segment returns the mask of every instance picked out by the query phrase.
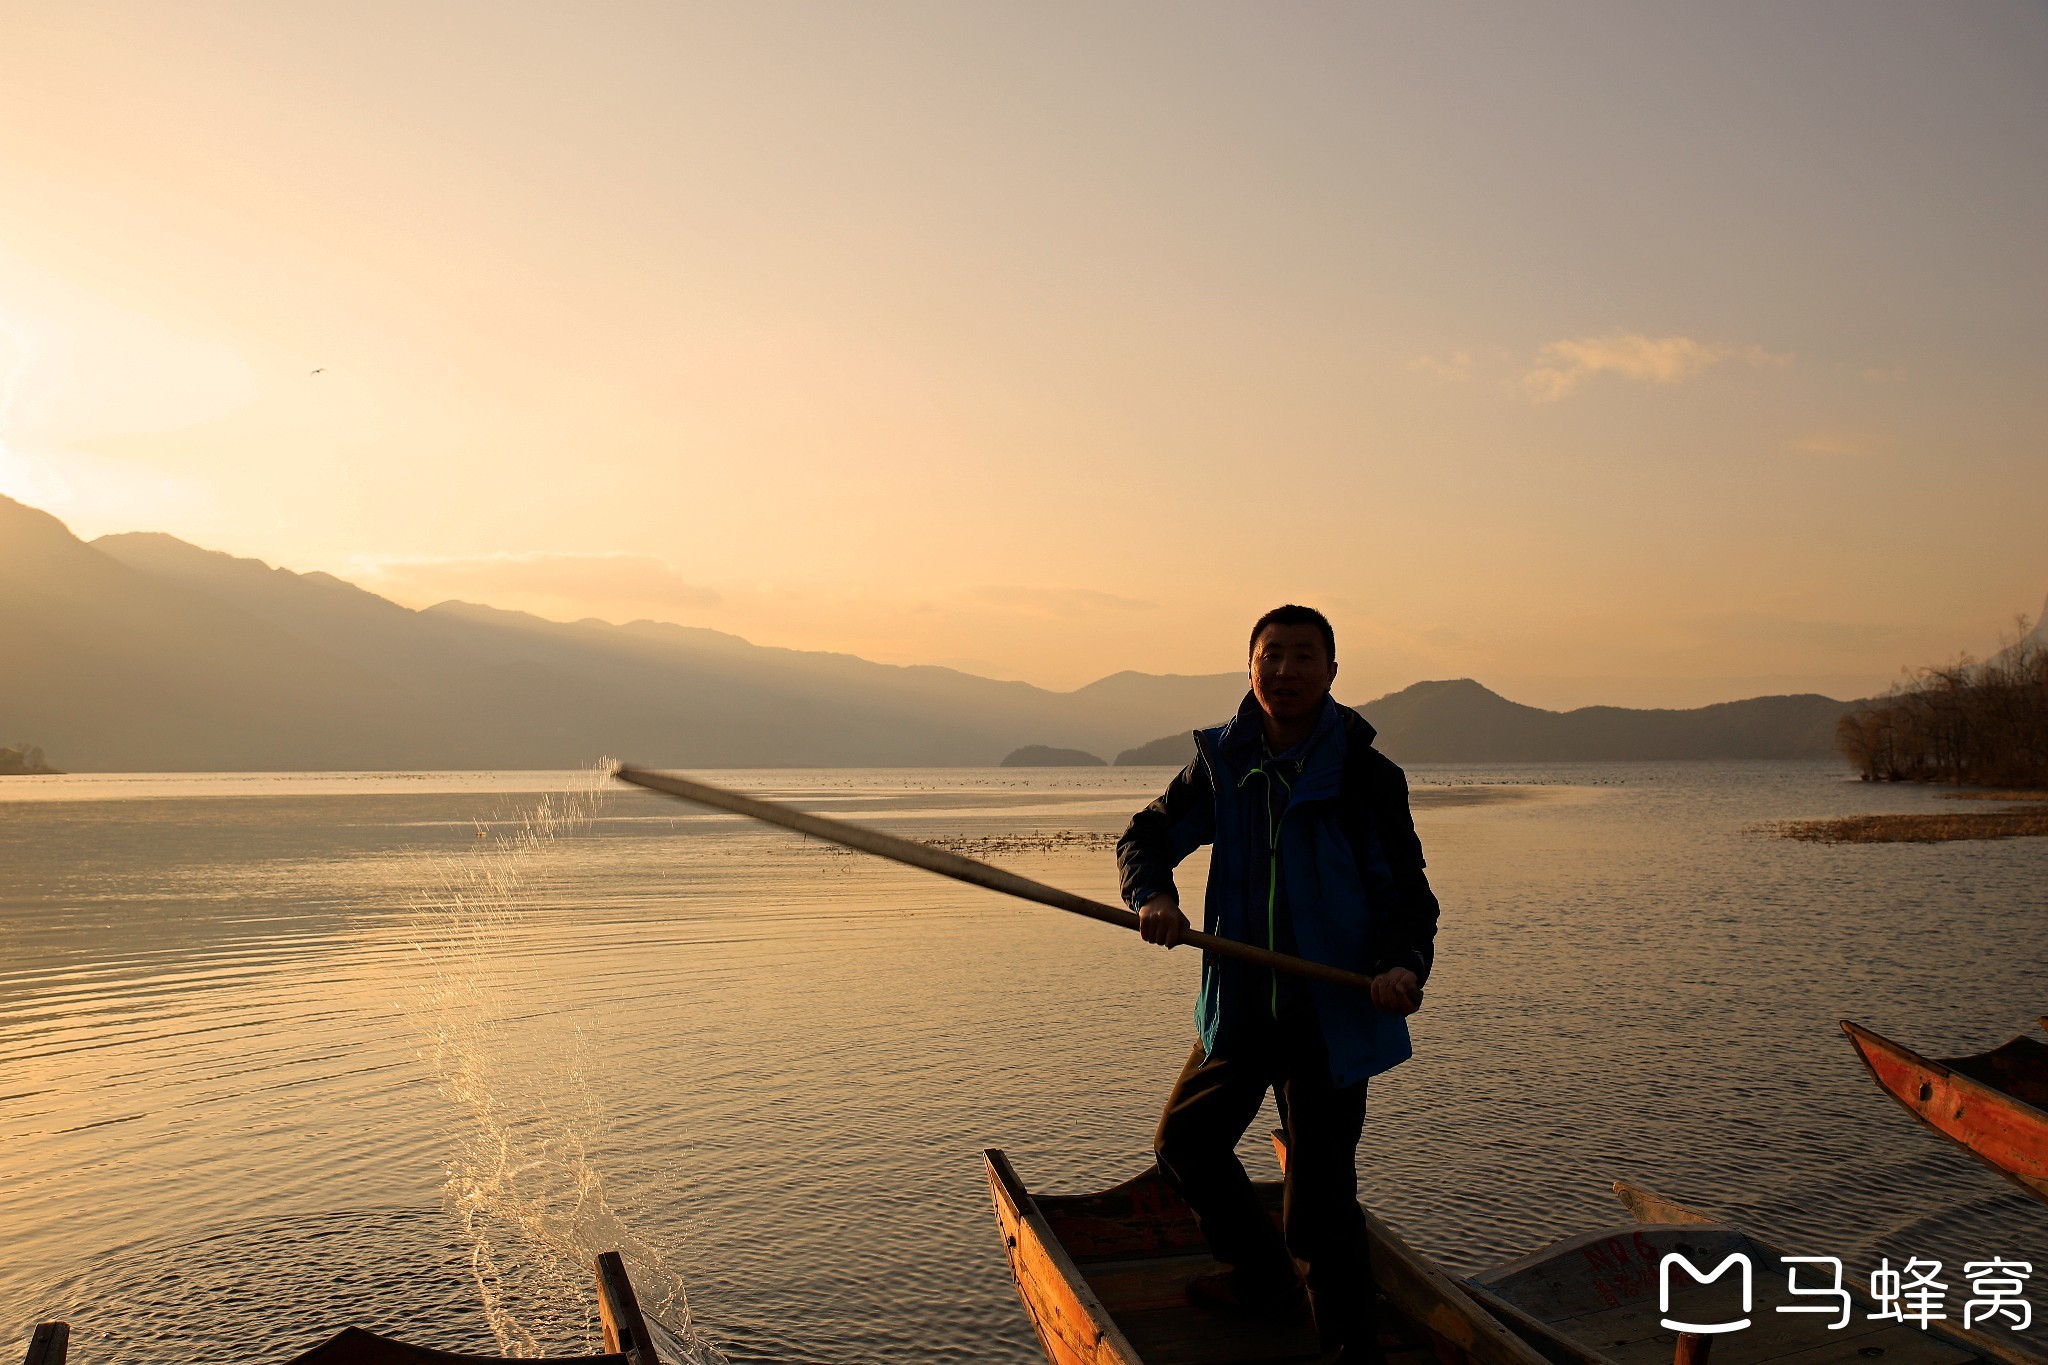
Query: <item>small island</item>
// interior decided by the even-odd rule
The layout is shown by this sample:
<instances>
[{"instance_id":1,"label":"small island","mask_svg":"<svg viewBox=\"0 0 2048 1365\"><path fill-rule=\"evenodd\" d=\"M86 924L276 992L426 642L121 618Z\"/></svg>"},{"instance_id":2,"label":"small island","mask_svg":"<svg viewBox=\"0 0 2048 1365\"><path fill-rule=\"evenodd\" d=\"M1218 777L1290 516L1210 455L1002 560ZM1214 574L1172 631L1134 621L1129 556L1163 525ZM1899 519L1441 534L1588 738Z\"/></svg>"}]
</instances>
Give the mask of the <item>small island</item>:
<instances>
[{"instance_id":1,"label":"small island","mask_svg":"<svg viewBox=\"0 0 2048 1365\"><path fill-rule=\"evenodd\" d=\"M1196 745L1191 732L1182 731L1120 752L1115 761L1115 766L1160 766L1185 767L1196 756Z\"/></svg>"},{"instance_id":2,"label":"small island","mask_svg":"<svg viewBox=\"0 0 2048 1365\"><path fill-rule=\"evenodd\" d=\"M1091 767L1108 766L1104 759L1085 751L1041 745L1028 745L1014 751L1001 760L1001 767Z\"/></svg>"},{"instance_id":3,"label":"small island","mask_svg":"<svg viewBox=\"0 0 2048 1365\"><path fill-rule=\"evenodd\" d=\"M49 766L41 748L26 744L0 747L0 776L20 776L61 775L59 771Z\"/></svg>"}]
</instances>

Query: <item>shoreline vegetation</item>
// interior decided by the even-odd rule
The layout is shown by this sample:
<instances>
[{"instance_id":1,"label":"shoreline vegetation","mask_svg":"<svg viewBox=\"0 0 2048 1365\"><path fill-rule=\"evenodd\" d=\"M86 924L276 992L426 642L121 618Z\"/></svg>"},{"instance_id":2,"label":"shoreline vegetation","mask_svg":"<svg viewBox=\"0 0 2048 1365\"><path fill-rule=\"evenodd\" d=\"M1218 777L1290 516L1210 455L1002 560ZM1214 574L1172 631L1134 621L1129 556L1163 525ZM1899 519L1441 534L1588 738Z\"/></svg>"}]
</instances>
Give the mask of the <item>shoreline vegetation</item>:
<instances>
[{"instance_id":1,"label":"shoreline vegetation","mask_svg":"<svg viewBox=\"0 0 2048 1365\"><path fill-rule=\"evenodd\" d=\"M1988 790L1944 793L1951 800L2008 803L2002 809L1860 815L1827 819L1783 822L1765 827L1765 831L1784 838L1825 844L1924 843L2048 836L2048 790Z\"/></svg>"},{"instance_id":2,"label":"shoreline vegetation","mask_svg":"<svg viewBox=\"0 0 2048 1365\"><path fill-rule=\"evenodd\" d=\"M1979 787L2048 789L2048 639L2038 630L2029 635L2022 620L2020 637L1987 661L1964 658L1951 665L1919 669L1908 684L1896 686L1886 696L1842 716L1837 727L1837 745L1866 781L1908 781Z\"/></svg>"},{"instance_id":3,"label":"shoreline vegetation","mask_svg":"<svg viewBox=\"0 0 2048 1365\"><path fill-rule=\"evenodd\" d=\"M1822 820L1783 822L1769 828L1781 837L1824 843L1918 843L2048 836L2048 637L2022 620L2015 640L1990 659L1922 669L1883 698L1844 715L1838 724L1837 744L1865 781L1938 783L1975 789L1944 793L1951 799L2005 803L2002 809L1862 815Z\"/></svg>"},{"instance_id":4,"label":"shoreline vegetation","mask_svg":"<svg viewBox=\"0 0 2048 1365\"><path fill-rule=\"evenodd\" d=\"M62 775L61 771L48 765L42 748L24 743L19 745L0 747L0 776L29 776Z\"/></svg>"}]
</instances>

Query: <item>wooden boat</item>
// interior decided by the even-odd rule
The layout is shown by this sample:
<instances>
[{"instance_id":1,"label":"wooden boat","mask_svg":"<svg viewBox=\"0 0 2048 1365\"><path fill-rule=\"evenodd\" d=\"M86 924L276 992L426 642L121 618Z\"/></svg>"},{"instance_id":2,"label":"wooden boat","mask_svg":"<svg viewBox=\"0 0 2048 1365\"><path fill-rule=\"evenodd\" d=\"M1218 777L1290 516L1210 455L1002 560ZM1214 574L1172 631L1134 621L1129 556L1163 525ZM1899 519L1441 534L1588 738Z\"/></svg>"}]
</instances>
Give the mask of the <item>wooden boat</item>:
<instances>
[{"instance_id":1,"label":"wooden boat","mask_svg":"<svg viewBox=\"0 0 2048 1365\"><path fill-rule=\"evenodd\" d=\"M994 1209L1016 1288L1050 1365L1225 1365L1322 1360L1315 1328L1305 1309L1291 1319L1250 1318L1197 1306L1187 1300L1184 1287L1194 1275L1217 1269L1190 1211L1154 1168L1097 1194L1051 1196L1028 1191L1001 1150L984 1151ZM1359 1291L1378 1294L1381 1343L1392 1365L1544 1365L1544 1359L1482 1309L1462 1287L1367 1211L1374 1283ZM1278 1219L1281 1182L1257 1182L1258 1192Z\"/></svg>"},{"instance_id":2,"label":"wooden boat","mask_svg":"<svg viewBox=\"0 0 2048 1365\"><path fill-rule=\"evenodd\" d=\"M1613 1190L1637 1222L1574 1236L1476 1275L1468 1283L1474 1297L1554 1365L1661 1365L1689 1358L1703 1365L1715 1340L1727 1365L1796 1361L1796 1365L1864 1365L1880 1358L1887 1365L2048 1365L2048 1358L2019 1343L2005 1318L1965 1331L1958 1311L1924 1329L1915 1322L1871 1321L1868 1285L1845 1270L1841 1286L1850 1293L1854 1316L1845 1326L1832 1330L1833 1313L1779 1313L1779 1306L1811 1307L1822 1300L1788 1294L1788 1271L1777 1248L1709 1215L1621 1181ZM1677 1269L1670 1315L1659 1306L1662 1257L1677 1252L1708 1276L1736 1251L1748 1256L1753 1272L1753 1302L1742 1304L1732 1269L1711 1285L1696 1285ZM1705 1337L1669 1330L1662 1320L1683 1311L1680 1321L1721 1323L1747 1319L1750 1326L1725 1336ZM1799 1266L1801 1288L1829 1283L1829 1267ZM1959 1311L1961 1280L1951 1275L1951 1306Z\"/></svg>"},{"instance_id":3,"label":"wooden boat","mask_svg":"<svg viewBox=\"0 0 2048 1365\"><path fill-rule=\"evenodd\" d=\"M605 1354L520 1361L518 1365L661 1365L621 1257L615 1252L606 1252L596 1258L595 1269ZM503 1365L512 1358L448 1352L405 1343L351 1326L293 1359L287 1365ZM64 1322L41 1323L33 1334L25 1365L65 1365L70 1330Z\"/></svg>"},{"instance_id":4,"label":"wooden boat","mask_svg":"<svg viewBox=\"0 0 2048 1365\"><path fill-rule=\"evenodd\" d=\"M1991 1051L1967 1057L1931 1060L1848 1020L1840 1023L1878 1084L1924 1124L1958 1144L2043 1202L2048 1202L2048 1044L2022 1035Z\"/></svg>"}]
</instances>

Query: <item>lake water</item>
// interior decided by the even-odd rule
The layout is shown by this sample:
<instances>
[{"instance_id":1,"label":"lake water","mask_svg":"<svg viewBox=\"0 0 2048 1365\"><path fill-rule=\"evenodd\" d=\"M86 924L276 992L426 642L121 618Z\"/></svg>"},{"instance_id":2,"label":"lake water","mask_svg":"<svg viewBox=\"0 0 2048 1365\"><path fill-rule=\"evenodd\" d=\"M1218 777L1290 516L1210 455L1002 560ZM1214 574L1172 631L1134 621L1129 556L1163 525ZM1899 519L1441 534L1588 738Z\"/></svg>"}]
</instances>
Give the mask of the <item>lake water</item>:
<instances>
[{"instance_id":1,"label":"lake water","mask_svg":"<svg viewBox=\"0 0 2048 1365\"><path fill-rule=\"evenodd\" d=\"M0 1319L18 1344L38 1318L68 1318L79 1364L282 1359L350 1322L460 1350L575 1351L592 1343L591 1255L619 1246L647 1303L703 1361L1037 1360L994 1233L978 1151L1002 1145L1029 1183L1049 1190L1098 1188L1140 1170L1165 1088L1189 1046L1196 959L1107 928L570 773L17 778L0 784ZM1364 1195L1414 1242L1461 1273L1622 1217L1607 1182L1625 1177L1866 1273L1879 1255L1941 1257L1962 1290L1961 1261L2000 1255L2039 1267L2029 1296L2048 1318L2048 1211L1913 1122L1869 1081L1835 1023L1847 1015L1935 1056L1988 1049L2048 1012L2048 842L1818 847L1756 833L1769 820L1940 806L1937 793L1858 785L1830 763L1414 768L1418 819L1446 914L1414 1061L1375 1082L1360 1163ZM968 851L1082 893L1116 898L1110 840L1168 772L1096 769L708 773L709 778ZM1261 1124L1244 1150L1270 1172Z\"/></svg>"}]
</instances>

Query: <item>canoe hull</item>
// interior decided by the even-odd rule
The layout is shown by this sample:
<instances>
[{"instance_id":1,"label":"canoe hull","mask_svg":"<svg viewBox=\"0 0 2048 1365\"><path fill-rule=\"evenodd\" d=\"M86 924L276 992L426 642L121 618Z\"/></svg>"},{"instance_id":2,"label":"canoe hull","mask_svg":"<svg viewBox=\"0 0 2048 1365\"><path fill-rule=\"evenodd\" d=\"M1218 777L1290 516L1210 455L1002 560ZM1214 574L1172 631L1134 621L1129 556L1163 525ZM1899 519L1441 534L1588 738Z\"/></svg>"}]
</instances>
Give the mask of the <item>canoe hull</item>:
<instances>
[{"instance_id":1,"label":"canoe hull","mask_svg":"<svg viewBox=\"0 0 2048 1365\"><path fill-rule=\"evenodd\" d=\"M1051 1365L1184 1365L1191 1362L1314 1362L1324 1357L1307 1312L1278 1320L1249 1320L1192 1307L1185 1298L1185 1285L1192 1274L1216 1268L1190 1212L1154 1169L1095 1195L1035 1196L1026 1189L1000 1150L986 1152L991 1197L1015 1287ZM1391 1365L1547 1365L1543 1358L1495 1321L1458 1285L1367 1211L1374 1279L1381 1302L1382 1345ZM1281 1186L1265 1181L1258 1190L1277 1214Z\"/></svg>"},{"instance_id":2,"label":"canoe hull","mask_svg":"<svg viewBox=\"0 0 2048 1365\"><path fill-rule=\"evenodd\" d=\"M993 1205L1013 1283L1050 1365L1143 1365L1136 1353L1115 1329L1109 1314L1089 1288L1000 1150L990 1148L984 1154Z\"/></svg>"},{"instance_id":3,"label":"canoe hull","mask_svg":"<svg viewBox=\"0 0 2048 1365\"><path fill-rule=\"evenodd\" d=\"M2027 1038L2017 1038L1992 1052L1969 1058L1931 1060L1846 1019L1840 1023L1876 1082L1916 1119L1961 1147L2041 1201L2048 1204L2048 1111L2021 1096L2038 1098L2048 1090L2048 1047Z\"/></svg>"}]
</instances>

